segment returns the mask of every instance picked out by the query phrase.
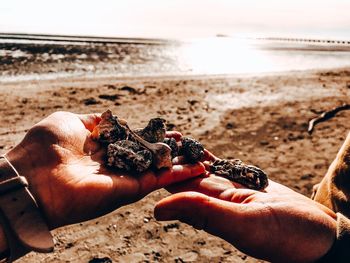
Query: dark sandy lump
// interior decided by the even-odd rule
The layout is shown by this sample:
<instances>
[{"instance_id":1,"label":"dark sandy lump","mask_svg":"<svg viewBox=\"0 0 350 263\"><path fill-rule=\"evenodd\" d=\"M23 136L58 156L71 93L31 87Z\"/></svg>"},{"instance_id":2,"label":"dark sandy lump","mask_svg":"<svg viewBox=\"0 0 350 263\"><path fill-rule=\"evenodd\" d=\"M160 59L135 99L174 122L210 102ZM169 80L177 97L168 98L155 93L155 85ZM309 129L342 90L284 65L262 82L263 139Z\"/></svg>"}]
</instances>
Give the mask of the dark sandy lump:
<instances>
[{"instance_id":1,"label":"dark sandy lump","mask_svg":"<svg viewBox=\"0 0 350 263\"><path fill-rule=\"evenodd\" d=\"M187 137L181 137L180 148L174 138L166 138L166 120L161 118L155 118L151 119L146 127L133 130L129 130L126 120L121 120L114 116L110 110L108 110L102 114L102 119L93 132L92 136L107 147L107 153L106 162L107 166L131 172L134 174L142 173L148 169L163 168L155 165L154 161L160 158L169 158L168 162L163 163L171 163L171 159L179 155L184 156L185 160L190 163L194 163L204 160L204 146L199 142L194 139ZM218 159L210 164L210 171L215 174L226 178L232 181L237 182L244 186L252 189L261 190L267 187L268 181L266 173L259 168L251 165L248 165L237 159L233 160L224 160ZM154 144L164 143L170 147L172 155L156 156L158 153L153 152L152 149L140 141L139 137L149 143Z\"/></svg>"}]
</instances>

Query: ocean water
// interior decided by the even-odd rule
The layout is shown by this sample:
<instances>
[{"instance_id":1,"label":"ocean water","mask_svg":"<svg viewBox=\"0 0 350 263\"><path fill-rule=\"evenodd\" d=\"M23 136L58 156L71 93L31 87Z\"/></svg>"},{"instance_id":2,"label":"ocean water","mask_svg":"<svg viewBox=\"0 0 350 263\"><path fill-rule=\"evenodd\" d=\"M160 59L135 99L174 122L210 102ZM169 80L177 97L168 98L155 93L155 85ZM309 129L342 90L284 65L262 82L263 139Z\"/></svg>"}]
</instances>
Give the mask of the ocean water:
<instances>
[{"instance_id":1,"label":"ocean water","mask_svg":"<svg viewBox=\"0 0 350 263\"><path fill-rule=\"evenodd\" d=\"M312 39L274 39L235 38L221 37L175 41L171 40L147 39L78 38L56 37L11 37L1 36L0 41L0 82L5 82L21 80L48 79L77 76L88 77L104 76L127 77L171 76L186 75L249 74L260 74L278 72L346 67L350 66L350 42Z\"/></svg>"}]
</instances>

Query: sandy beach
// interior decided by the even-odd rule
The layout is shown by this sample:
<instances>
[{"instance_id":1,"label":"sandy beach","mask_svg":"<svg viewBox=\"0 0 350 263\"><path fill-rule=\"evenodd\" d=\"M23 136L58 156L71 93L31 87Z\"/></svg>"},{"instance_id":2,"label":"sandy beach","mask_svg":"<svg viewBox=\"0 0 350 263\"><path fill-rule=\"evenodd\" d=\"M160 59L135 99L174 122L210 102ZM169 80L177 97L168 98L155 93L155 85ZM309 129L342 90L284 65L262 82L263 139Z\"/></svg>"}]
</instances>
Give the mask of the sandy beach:
<instances>
[{"instance_id":1,"label":"sandy beach","mask_svg":"<svg viewBox=\"0 0 350 263\"><path fill-rule=\"evenodd\" d=\"M52 80L13 82L5 82L0 85L0 107L2 123L0 130L0 152L4 153L20 141L30 127L49 114L56 111L69 111L77 113L101 112L109 108L119 116L129 120L130 125L135 128L146 124L146 120L152 117L160 116L168 120L168 127L199 139L207 148L222 158L238 158L261 167L268 173L270 178L285 185L307 196L311 194L312 186L321 180L350 128L350 111L341 112L334 118L317 126L311 137L307 132L308 121L323 111L331 109L344 103L350 103L350 69L294 72L256 76L198 76L150 78L68 78ZM153 193L137 203L126 206L98 219L54 230L56 252L49 254L30 253L18 262L203 262L262 262L242 254L226 242L178 222L157 222L153 216L153 208L155 203L168 194L164 189ZM105 261L91 261L98 258L105 258Z\"/></svg>"}]
</instances>

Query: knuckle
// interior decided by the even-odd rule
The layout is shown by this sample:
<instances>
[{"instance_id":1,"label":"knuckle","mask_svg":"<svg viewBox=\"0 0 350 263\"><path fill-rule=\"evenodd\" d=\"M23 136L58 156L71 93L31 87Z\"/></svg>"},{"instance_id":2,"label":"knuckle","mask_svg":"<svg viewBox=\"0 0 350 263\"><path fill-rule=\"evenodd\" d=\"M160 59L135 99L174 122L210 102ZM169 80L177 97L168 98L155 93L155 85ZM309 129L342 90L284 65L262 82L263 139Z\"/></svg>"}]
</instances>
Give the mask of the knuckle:
<instances>
[{"instance_id":1,"label":"knuckle","mask_svg":"<svg viewBox=\"0 0 350 263\"><path fill-rule=\"evenodd\" d=\"M53 113L49 116L60 116L68 114L68 112L64 111L57 111Z\"/></svg>"},{"instance_id":2,"label":"knuckle","mask_svg":"<svg viewBox=\"0 0 350 263\"><path fill-rule=\"evenodd\" d=\"M40 141L45 142L54 141L56 137L56 132L54 127L48 125L42 124L38 123L40 124L37 124L30 129L26 135L26 138L29 139L34 142L36 141Z\"/></svg>"}]
</instances>

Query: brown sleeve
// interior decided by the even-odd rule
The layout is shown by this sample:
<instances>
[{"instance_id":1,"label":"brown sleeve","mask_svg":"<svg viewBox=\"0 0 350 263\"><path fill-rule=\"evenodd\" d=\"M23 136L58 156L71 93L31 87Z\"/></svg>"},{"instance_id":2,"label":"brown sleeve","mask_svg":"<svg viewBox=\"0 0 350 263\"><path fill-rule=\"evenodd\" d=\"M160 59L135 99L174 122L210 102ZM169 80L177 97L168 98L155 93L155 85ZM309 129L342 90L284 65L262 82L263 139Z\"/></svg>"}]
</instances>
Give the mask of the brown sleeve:
<instances>
[{"instance_id":1,"label":"brown sleeve","mask_svg":"<svg viewBox=\"0 0 350 263\"><path fill-rule=\"evenodd\" d=\"M318 263L323 263L328 262L341 263L350 262L350 220L340 213L337 213L337 226L336 239L330 250L327 252L328 253L316 262Z\"/></svg>"},{"instance_id":2,"label":"brown sleeve","mask_svg":"<svg viewBox=\"0 0 350 263\"><path fill-rule=\"evenodd\" d=\"M314 191L315 192L312 199L328 207L334 211L339 212L350 218L350 132L338 153L335 159L332 163L327 172L325 176L321 182Z\"/></svg>"}]
</instances>

